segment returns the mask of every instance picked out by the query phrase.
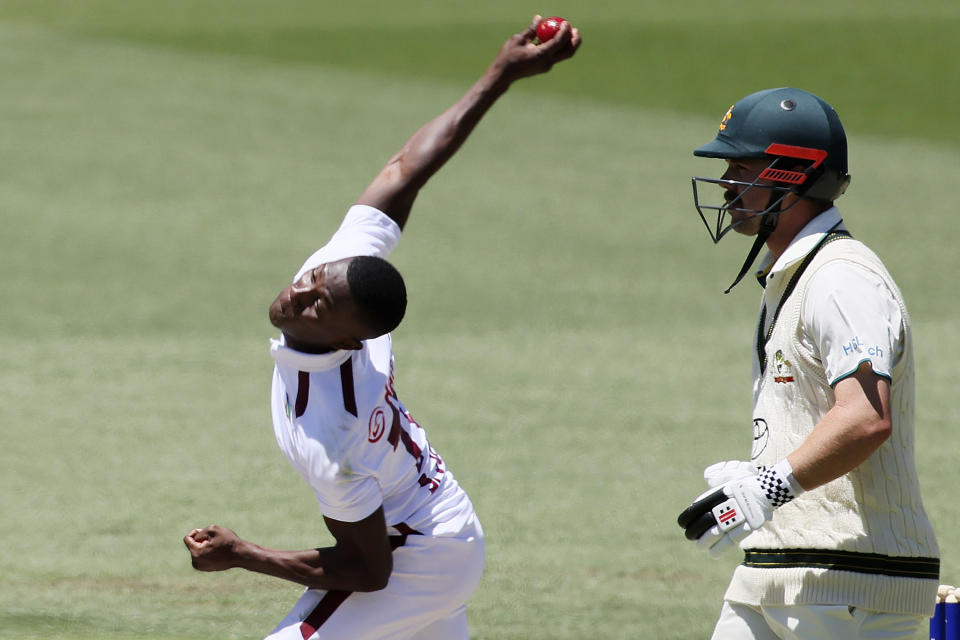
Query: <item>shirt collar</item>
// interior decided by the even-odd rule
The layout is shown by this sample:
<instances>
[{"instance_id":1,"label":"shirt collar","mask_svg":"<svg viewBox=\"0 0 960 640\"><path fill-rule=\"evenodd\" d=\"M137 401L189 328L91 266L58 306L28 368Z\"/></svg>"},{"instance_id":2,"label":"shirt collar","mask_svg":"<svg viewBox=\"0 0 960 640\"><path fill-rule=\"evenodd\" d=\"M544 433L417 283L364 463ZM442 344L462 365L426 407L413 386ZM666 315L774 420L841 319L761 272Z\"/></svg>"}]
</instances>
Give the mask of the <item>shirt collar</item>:
<instances>
[{"instance_id":1,"label":"shirt collar","mask_svg":"<svg viewBox=\"0 0 960 640\"><path fill-rule=\"evenodd\" d=\"M311 354L295 350L288 347L281 340L270 339L271 354L277 364L308 372L315 371L325 371L330 370L342 364L354 353L350 350L338 350L321 354Z\"/></svg>"},{"instance_id":2,"label":"shirt collar","mask_svg":"<svg viewBox=\"0 0 960 640\"><path fill-rule=\"evenodd\" d=\"M839 210L834 206L815 217L796 235L787 248L774 263L772 253L767 253L762 260L756 273L759 280L771 273L779 272L800 261L816 247L831 230L838 229L845 230Z\"/></svg>"}]
</instances>

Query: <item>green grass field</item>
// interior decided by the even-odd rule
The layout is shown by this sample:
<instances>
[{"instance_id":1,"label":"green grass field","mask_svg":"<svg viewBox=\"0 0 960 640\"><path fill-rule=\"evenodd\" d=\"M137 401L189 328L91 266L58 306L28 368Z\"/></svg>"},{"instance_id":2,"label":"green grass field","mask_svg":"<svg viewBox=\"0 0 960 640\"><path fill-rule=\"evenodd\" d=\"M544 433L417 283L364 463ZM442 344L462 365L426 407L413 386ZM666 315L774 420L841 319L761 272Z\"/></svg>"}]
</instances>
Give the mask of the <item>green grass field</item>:
<instances>
[{"instance_id":1,"label":"green grass field","mask_svg":"<svg viewBox=\"0 0 960 640\"><path fill-rule=\"evenodd\" d=\"M487 575L471 605L472 636L479 639L707 638L736 556L710 562L684 541L674 516L701 488L702 467L749 451L749 350L758 292L747 282L723 296L748 247L741 238L712 246L692 205L689 175L715 175L721 167L689 152L712 137L725 108L745 93L770 86L799 85L830 100L848 127L853 184L840 203L853 232L881 253L903 290L913 316L918 365L917 454L927 505L941 539L944 582L960 582L960 510L953 495L958 410L952 385L957 350L956 223L950 188L960 169L959 91L951 64L960 57L960 4L929 0L879 9L869 0L781 5L751 0L732 7L696 0L674 7L648 1L420 3L217 0L4 0L0 5L0 191L2 276L0 280L0 638L173 640L263 637L296 599L299 587L244 573L198 574L180 540L191 527L218 522L269 546L300 548L329 542L313 497L276 449L269 420L268 304L305 257L325 241L366 183L413 130L460 96L507 38L535 13L564 15L581 27L585 44L576 58L511 90L421 195L394 261L406 276L412 306L395 336L400 394L471 495L488 533Z\"/></svg>"}]
</instances>

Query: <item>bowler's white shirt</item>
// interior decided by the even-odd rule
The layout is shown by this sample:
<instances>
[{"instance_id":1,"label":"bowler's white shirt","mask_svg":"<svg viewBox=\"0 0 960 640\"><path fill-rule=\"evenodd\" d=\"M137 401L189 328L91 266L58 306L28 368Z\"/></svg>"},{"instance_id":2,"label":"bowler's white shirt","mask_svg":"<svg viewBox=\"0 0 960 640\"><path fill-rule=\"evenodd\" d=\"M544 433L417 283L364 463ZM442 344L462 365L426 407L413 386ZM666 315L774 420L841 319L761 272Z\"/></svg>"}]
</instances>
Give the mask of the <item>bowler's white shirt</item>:
<instances>
[{"instance_id":1,"label":"bowler's white shirt","mask_svg":"<svg viewBox=\"0 0 960 640\"><path fill-rule=\"evenodd\" d=\"M275 361L272 390L272 418L278 445L293 467L314 490L322 513L332 519L350 522L360 521L382 505L388 526L404 524L425 535L444 535L459 532L474 513L470 500L427 439L426 433L397 398L391 335L387 335L364 341L361 349L336 351L324 354L308 354L288 348L281 340L271 340L271 354ZM369 255L386 258L398 242L402 231L394 221L373 207L354 205L328 244L309 257L293 280L320 264L358 255Z\"/></svg>"}]
</instances>

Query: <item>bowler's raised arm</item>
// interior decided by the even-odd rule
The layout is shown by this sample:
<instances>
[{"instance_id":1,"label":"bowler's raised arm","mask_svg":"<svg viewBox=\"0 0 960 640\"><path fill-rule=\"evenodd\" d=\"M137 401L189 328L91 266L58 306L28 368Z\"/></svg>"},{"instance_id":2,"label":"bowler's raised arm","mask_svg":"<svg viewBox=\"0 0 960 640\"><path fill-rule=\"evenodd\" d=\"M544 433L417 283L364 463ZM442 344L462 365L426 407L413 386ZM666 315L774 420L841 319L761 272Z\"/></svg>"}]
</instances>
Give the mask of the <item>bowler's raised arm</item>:
<instances>
[{"instance_id":1,"label":"bowler's raised arm","mask_svg":"<svg viewBox=\"0 0 960 640\"><path fill-rule=\"evenodd\" d=\"M358 199L357 204L370 205L387 214L403 229L417 193L460 147L487 111L515 80L547 72L556 63L573 56L581 42L579 31L565 22L555 36L546 43L535 44L536 29L542 18L537 15L527 29L509 38L485 72L457 102L418 130L389 161Z\"/></svg>"}]
</instances>

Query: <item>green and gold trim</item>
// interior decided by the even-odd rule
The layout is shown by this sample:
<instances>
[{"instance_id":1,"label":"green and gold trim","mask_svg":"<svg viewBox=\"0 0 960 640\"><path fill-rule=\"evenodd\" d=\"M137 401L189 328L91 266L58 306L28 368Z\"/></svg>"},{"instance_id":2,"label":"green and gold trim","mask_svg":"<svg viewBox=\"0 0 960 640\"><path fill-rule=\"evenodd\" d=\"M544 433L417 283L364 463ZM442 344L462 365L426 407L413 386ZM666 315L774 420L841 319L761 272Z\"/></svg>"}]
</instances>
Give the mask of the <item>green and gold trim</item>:
<instances>
[{"instance_id":1,"label":"green and gold trim","mask_svg":"<svg viewBox=\"0 0 960 640\"><path fill-rule=\"evenodd\" d=\"M767 550L755 550L746 550L743 565L748 567L777 569L788 568L809 568L924 579L939 580L940 561L938 558L916 557L900 557L869 553L863 553L835 550L799 549Z\"/></svg>"}]
</instances>

